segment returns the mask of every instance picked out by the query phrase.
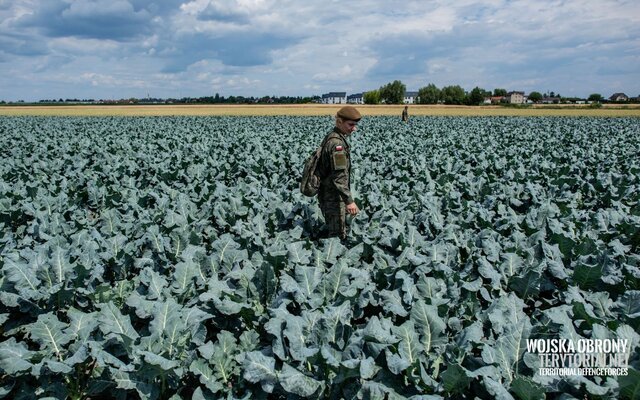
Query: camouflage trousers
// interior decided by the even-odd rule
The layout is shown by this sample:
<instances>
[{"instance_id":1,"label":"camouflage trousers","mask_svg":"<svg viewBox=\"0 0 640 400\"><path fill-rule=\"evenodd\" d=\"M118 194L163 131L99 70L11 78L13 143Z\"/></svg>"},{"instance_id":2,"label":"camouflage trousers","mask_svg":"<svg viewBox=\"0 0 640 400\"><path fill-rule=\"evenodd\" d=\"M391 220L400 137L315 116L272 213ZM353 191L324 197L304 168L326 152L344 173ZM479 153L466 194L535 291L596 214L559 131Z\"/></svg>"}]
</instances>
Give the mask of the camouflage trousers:
<instances>
[{"instance_id":1,"label":"camouflage trousers","mask_svg":"<svg viewBox=\"0 0 640 400\"><path fill-rule=\"evenodd\" d=\"M342 202L320 202L320 208L325 220L325 224L322 229L320 237L338 237L343 240L347 237L348 229L346 222L346 205Z\"/></svg>"}]
</instances>

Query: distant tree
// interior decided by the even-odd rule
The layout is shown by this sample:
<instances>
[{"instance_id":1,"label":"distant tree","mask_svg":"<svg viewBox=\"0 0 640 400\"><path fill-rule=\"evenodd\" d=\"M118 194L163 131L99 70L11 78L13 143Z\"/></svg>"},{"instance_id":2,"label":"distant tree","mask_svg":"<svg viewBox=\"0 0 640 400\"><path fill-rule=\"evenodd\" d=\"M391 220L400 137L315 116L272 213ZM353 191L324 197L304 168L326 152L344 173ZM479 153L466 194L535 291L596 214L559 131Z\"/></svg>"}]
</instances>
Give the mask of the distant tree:
<instances>
[{"instance_id":1,"label":"distant tree","mask_svg":"<svg viewBox=\"0 0 640 400\"><path fill-rule=\"evenodd\" d=\"M404 96L406 91L406 87L400 80L396 80L381 87L380 86L379 92L381 101L387 104L402 104L404 101Z\"/></svg>"},{"instance_id":2,"label":"distant tree","mask_svg":"<svg viewBox=\"0 0 640 400\"><path fill-rule=\"evenodd\" d=\"M498 96L506 96L507 94L507 90L505 89L497 88L493 90L493 95L497 97Z\"/></svg>"},{"instance_id":3,"label":"distant tree","mask_svg":"<svg viewBox=\"0 0 640 400\"><path fill-rule=\"evenodd\" d=\"M528 99L536 103L540 102L542 100L543 96L540 92L534 91L529 94Z\"/></svg>"},{"instance_id":4,"label":"distant tree","mask_svg":"<svg viewBox=\"0 0 640 400\"><path fill-rule=\"evenodd\" d=\"M419 88L417 102L420 104L437 104L440 98L440 94L441 94L440 90L432 83L420 89Z\"/></svg>"},{"instance_id":5,"label":"distant tree","mask_svg":"<svg viewBox=\"0 0 640 400\"><path fill-rule=\"evenodd\" d=\"M466 94L463 88L458 85L453 86L447 86L442 88L441 93L441 98L445 104L450 104L459 105L464 104Z\"/></svg>"},{"instance_id":6,"label":"distant tree","mask_svg":"<svg viewBox=\"0 0 640 400\"><path fill-rule=\"evenodd\" d=\"M491 94L490 93L483 89L478 87L473 88L466 98L466 99L465 103L469 105L478 105L483 103L485 98L486 97Z\"/></svg>"},{"instance_id":7,"label":"distant tree","mask_svg":"<svg viewBox=\"0 0 640 400\"><path fill-rule=\"evenodd\" d=\"M603 101L604 99L602 95L598 93L593 93L595 94L590 94L589 98L588 96L588 101L599 102Z\"/></svg>"},{"instance_id":8,"label":"distant tree","mask_svg":"<svg viewBox=\"0 0 640 400\"><path fill-rule=\"evenodd\" d=\"M365 92L363 95L363 100L365 104L379 104L380 102L380 94L379 90L373 90L371 91Z\"/></svg>"}]
</instances>

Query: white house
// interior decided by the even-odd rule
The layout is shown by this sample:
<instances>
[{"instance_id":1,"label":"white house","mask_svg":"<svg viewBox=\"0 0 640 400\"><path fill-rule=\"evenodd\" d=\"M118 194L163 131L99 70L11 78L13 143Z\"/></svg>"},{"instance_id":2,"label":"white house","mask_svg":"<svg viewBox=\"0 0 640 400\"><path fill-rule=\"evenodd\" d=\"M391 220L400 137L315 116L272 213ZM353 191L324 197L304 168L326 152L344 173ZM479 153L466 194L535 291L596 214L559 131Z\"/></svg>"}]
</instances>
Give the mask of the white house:
<instances>
[{"instance_id":1,"label":"white house","mask_svg":"<svg viewBox=\"0 0 640 400\"><path fill-rule=\"evenodd\" d=\"M418 96L418 92L416 91L406 91L404 97L404 104L413 104L415 103Z\"/></svg>"},{"instance_id":2,"label":"white house","mask_svg":"<svg viewBox=\"0 0 640 400\"><path fill-rule=\"evenodd\" d=\"M610 96L609 100L617 102L622 101L622 102L630 100L629 99L629 97L624 93L615 93L611 96Z\"/></svg>"},{"instance_id":3,"label":"white house","mask_svg":"<svg viewBox=\"0 0 640 400\"><path fill-rule=\"evenodd\" d=\"M322 103L325 104L342 104L347 102L346 92L329 92L331 93L323 94L322 97Z\"/></svg>"},{"instance_id":4,"label":"white house","mask_svg":"<svg viewBox=\"0 0 640 400\"><path fill-rule=\"evenodd\" d=\"M512 104L523 104L525 100L524 97L524 92L517 91L513 91L508 93L507 94L508 102Z\"/></svg>"},{"instance_id":5,"label":"white house","mask_svg":"<svg viewBox=\"0 0 640 400\"><path fill-rule=\"evenodd\" d=\"M352 94L348 96L347 97L347 103L352 104L364 104L363 93L355 93L357 94Z\"/></svg>"}]
</instances>

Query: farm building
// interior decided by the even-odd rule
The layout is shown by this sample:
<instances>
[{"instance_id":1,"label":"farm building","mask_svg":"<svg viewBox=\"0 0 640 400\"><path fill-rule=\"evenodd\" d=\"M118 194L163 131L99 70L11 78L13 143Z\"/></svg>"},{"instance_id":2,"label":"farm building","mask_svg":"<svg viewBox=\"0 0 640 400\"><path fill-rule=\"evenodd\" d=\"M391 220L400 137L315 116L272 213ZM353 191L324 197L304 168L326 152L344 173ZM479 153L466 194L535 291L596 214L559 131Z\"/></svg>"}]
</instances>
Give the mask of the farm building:
<instances>
[{"instance_id":1,"label":"farm building","mask_svg":"<svg viewBox=\"0 0 640 400\"><path fill-rule=\"evenodd\" d=\"M355 93L357 94L352 94L348 96L347 97L347 103L354 104L364 104L363 93Z\"/></svg>"},{"instance_id":2,"label":"farm building","mask_svg":"<svg viewBox=\"0 0 640 400\"><path fill-rule=\"evenodd\" d=\"M619 101L628 101L629 99L629 97L624 93L615 93L611 96L610 96L609 100L618 102Z\"/></svg>"},{"instance_id":3,"label":"farm building","mask_svg":"<svg viewBox=\"0 0 640 400\"><path fill-rule=\"evenodd\" d=\"M507 98L504 96L493 96L485 98L484 103L487 104L498 104L507 101Z\"/></svg>"},{"instance_id":4,"label":"farm building","mask_svg":"<svg viewBox=\"0 0 640 400\"><path fill-rule=\"evenodd\" d=\"M416 101L418 94L418 92L416 91L406 91L404 97L404 104L414 104Z\"/></svg>"},{"instance_id":5,"label":"farm building","mask_svg":"<svg viewBox=\"0 0 640 400\"><path fill-rule=\"evenodd\" d=\"M322 97L322 103L325 104L341 104L346 103L347 99L346 94L346 92L329 92L331 93L323 94Z\"/></svg>"},{"instance_id":6,"label":"farm building","mask_svg":"<svg viewBox=\"0 0 640 400\"><path fill-rule=\"evenodd\" d=\"M514 91L507 93L507 98L509 103L514 104L523 104L525 100L524 96L524 92L518 91Z\"/></svg>"}]
</instances>

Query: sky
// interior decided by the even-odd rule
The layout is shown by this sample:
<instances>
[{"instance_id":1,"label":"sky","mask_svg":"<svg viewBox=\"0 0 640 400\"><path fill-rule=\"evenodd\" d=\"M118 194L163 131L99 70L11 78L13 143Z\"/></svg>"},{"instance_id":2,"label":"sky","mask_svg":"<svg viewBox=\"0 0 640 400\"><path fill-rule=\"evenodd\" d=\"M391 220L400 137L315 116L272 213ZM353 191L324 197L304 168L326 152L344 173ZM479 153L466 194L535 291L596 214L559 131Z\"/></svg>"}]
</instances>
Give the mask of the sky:
<instances>
[{"instance_id":1,"label":"sky","mask_svg":"<svg viewBox=\"0 0 640 400\"><path fill-rule=\"evenodd\" d=\"M400 80L412 91L432 83L439 87L458 85L469 91L477 86L489 90L554 92L563 96L586 97L595 92L607 97L618 91L631 96L640 96L640 0L455 0L351 0L0 0L0 100L8 101L76 98L80 99L175 98L219 95L264 96L312 96L334 91L354 93L375 89L394 80Z\"/></svg>"}]
</instances>

